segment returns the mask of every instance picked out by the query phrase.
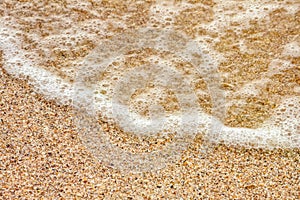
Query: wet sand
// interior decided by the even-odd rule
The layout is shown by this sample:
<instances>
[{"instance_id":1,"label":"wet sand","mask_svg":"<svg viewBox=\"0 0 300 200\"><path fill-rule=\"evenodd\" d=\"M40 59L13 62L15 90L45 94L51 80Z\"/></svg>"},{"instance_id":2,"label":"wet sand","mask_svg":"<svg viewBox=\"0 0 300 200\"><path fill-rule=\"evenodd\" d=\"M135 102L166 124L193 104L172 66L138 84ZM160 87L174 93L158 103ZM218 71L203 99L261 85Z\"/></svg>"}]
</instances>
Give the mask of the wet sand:
<instances>
[{"instance_id":1,"label":"wet sand","mask_svg":"<svg viewBox=\"0 0 300 200\"><path fill-rule=\"evenodd\" d=\"M199 137L182 156L181 160L157 172L138 174L123 174L116 170L104 166L91 155L80 142L76 128L73 123L73 111L68 107L59 106L52 102L45 101L42 97L34 93L31 87L24 81L12 78L1 70L0 77L0 102L1 106L0 113L1 122L0 131L0 199L181 199L300 199L300 150L276 150L270 151L255 149L247 150L243 148L219 145L214 147L205 154L199 154L202 141Z\"/></svg>"},{"instance_id":2,"label":"wet sand","mask_svg":"<svg viewBox=\"0 0 300 200\"><path fill-rule=\"evenodd\" d=\"M0 62L0 199L300 199L300 149L279 149L275 150L255 149L247 149L238 146L212 145L206 144L199 135L182 155L181 159L156 172L146 172L139 174L124 173L109 167L94 157L78 137L80 133L74 122L76 117L71 107L58 105L53 101L49 101L35 92L35 88L30 86L27 81L18 79L7 74ZM162 20L158 11L152 10L154 18L149 17L150 7L155 1L148 1L132 11L136 4L127 7L128 1L122 4L117 1L103 1L99 3L93 2L84 9L75 9L83 5L66 1L45 3L34 2L33 6L22 7L25 2L11 3L0 3L0 17L8 15L17 21L7 21L7 25L19 30L23 40L22 46L23 50L36 53L40 56L36 61L45 69L56 73L69 81L73 78L66 69L90 53L96 44L92 43L95 32L97 40L108 36L101 32L103 28L109 34L121 33L123 29L146 27L149 20L155 28L173 27L183 31L192 38L199 36L209 36L208 42L219 36L219 40L213 45L216 50L224 55L227 61L221 63L219 71L225 74L222 84L224 90L233 93L225 100L232 101L243 97L247 103L240 108L231 107L224 123L229 126L256 128L269 117L273 108L288 95L295 96L299 95L299 56L282 55L283 45L295 40L299 34L299 11L293 15L282 8L269 13L270 20L253 19L240 35L233 33L236 27L243 27L243 22L232 21L229 29L222 29L223 33L208 31L198 25L212 22L214 13L211 8L216 5L213 1L202 1L187 0L189 4L203 3L198 7L185 9L177 13L173 21L167 18ZM276 58L292 61L293 67L277 74L268 75L270 81L262 86L257 96L244 97L235 91L242 90L245 83L266 76L271 61ZM241 1L238 5L233 2L223 9L226 18L234 13L245 12ZM242 40L248 49L258 53L251 56L236 45ZM201 105L209 111L211 106L205 97ZM74 38L75 46L65 51L53 47L69 47ZM97 22L90 29L84 26L93 22L88 21L93 19ZM296 1L292 1L283 6L296 7ZM201 153L204 144L209 146L208 151ZM45 20L40 21L31 19L32 15ZM84 31L78 40L75 33ZM48 57L44 54L48 49L52 55ZM128 144L134 138L126 138ZM177 6L166 4L173 9ZM108 23L102 27L102 21ZM71 34L66 39L64 34ZM265 11L272 7L266 6ZM181 2L175 0L175 5ZM126 134L117 137L127 137ZM274 65L281 66L280 62Z\"/></svg>"}]
</instances>

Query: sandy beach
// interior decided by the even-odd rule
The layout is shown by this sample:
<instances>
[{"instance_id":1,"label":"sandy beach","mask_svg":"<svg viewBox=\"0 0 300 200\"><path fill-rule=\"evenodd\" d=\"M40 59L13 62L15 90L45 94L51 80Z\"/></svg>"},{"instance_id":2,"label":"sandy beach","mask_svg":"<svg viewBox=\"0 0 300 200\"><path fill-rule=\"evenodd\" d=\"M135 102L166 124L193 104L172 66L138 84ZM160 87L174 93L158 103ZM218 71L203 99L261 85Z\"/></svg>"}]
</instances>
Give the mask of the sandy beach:
<instances>
[{"instance_id":1,"label":"sandy beach","mask_svg":"<svg viewBox=\"0 0 300 200\"><path fill-rule=\"evenodd\" d=\"M67 107L58 106L52 102L48 102L38 95L34 93L30 86L24 81L16 80L1 71L0 87L1 97L1 131L0 193L1 199L181 199L300 199L300 150L279 150L269 151L252 149L248 150L220 145L213 148L206 155L200 156L198 151L201 145L201 141L195 141L184 154L179 162L155 173L131 174L123 174L115 170L104 166L87 151L78 138L78 133L72 121L72 111Z\"/></svg>"},{"instance_id":2,"label":"sandy beach","mask_svg":"<svg viewBox=\"0 0 300 200\"><path fill-rule=\"evenodd\" d=\"M87 1L13 1L4 0L0 5L0 45L0 143L0 199L187 199L300 199L300 147L296 149L300 132L298 103L300 95L300 58L299 50L300 18L299 3L292 1L275 2L264 0L261 6L251 2L231 1L227 4L221 1L188 0L184 1ZM67 92L76 86L76 81L83 79L96 97L104 97L112 101L118 84L135 88L134 81L116 81L125 74L131 74L144 65L153 64L167 63L170 69L179 71L191 83L190 88L205 116L212 115L228 128L228 136L212 138L213 144L200 131L181 154L179 159L168 163L162 169L137 173L120 171L117 166L109 165L100 159L102 151L95 153L81 138L82 133L78 123L78 111L71 106L79 105L81 99ZM152 83L130 95L130 109L147 122L151 113L151 103L160 105L166 115L175 116L180 112L180 101L174 92L163 88L158 95ZM139 137L122 130L121 125L111 128L109 123L95 115L111 142L119 148L134 154L156 150L173 141L173 135L163 138ZM88 76L76 72L94 72L85 66L93 62L99 65L108 64L106 71ZM200 45L202 54L180 49L184 44L207 43L208 49ZM166 29L174 38L156 42L155 30ZM261 130L272 136L272 125L283 133L274 136L284 138L284 142L259 135ZM203 65L211 63L218 64L217 68L201 74L194 65ZM209 83L217 80L221 95L211 93ZM148 46L137 49L136 37L145 39ZM193 55L184 61L179 56L181 51ZM247 134L247 130L256 130L257 137ZM210 73L218 73L211 80L204 76ZM119 100L128 94L120 89ZM245 130L244 137L238 135L238 129ZM104 56L110 61L118 57L117 61L107 64ZM99 115L109 116L104 108ZM217 104L226 107L221 113ZM150 32L138 32L149 27ZM140 103L146 96L151 100ZM294 103L281 104L287 99ZM186 38L179 38L180 34L185 34ZM247 136L251 138L248 146Z\"/></svg>"}]
</instances>

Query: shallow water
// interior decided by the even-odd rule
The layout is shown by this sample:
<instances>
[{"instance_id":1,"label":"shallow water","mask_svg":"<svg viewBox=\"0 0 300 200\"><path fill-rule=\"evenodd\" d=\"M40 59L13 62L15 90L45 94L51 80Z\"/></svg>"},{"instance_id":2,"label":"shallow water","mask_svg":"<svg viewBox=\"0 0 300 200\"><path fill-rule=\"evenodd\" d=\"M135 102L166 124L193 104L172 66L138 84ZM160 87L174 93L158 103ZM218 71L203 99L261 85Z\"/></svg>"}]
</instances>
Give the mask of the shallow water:
<instances>
[{"instance_id":1,"label":"shallow water","mask_svg":"<svg viewBox=\"0 0 300 200\"><path fill-rule=\"evenodd\" d=\"M246 1L121 1L103 1L99 2L83 1L42 2L34 1L5 1L0 4L0 41L3 57L4 69L11 75L28 79L39 93L62 104L72 105L77 115L76 123L82 131L83 142L98 157L118 165L132 163L128 168L136 167L136 160L144 167L155 160L162 158L156 163L165 163L180 155L197 134L203 135L208 143L224 143L228 145L239 145L251 148L298 148L300 144L300 11L298 1L285 1L281 2L265 1L258 3ZM139 154L134 153L129 144L120 144L122 148L115 148L113 136L115 132L122 138L129 137L147 141ZM149 154L149 150L154 143L149 140L163 140L163 149L156 145L153 152ZM102 130L110 136L99 134Z\"/></svg>"}]
</instances>

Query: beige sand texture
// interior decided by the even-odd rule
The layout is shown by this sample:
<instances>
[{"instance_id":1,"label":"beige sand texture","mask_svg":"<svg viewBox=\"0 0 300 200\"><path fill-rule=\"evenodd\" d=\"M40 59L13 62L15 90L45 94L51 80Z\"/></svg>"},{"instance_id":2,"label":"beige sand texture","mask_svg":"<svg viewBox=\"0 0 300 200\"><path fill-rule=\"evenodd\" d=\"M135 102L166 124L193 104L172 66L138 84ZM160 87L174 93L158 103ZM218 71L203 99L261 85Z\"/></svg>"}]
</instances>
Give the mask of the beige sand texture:
<instances>
[{"instance_id":1,"label":"beige sand texture","mask_svg":"<svg viewBox=\"0 0 300 200\"><path fill-rule=\"evenodd\" d=\"M151 26L153 28L170 28L183 33L192 39L206 41L216 53L224 56L219 62L218 73L222 75L221 85L226 94L224 101L227 105L226 116L220 120L228 127L258 128L262 125L285 98L300 97L300 61L299 54L300 16L299 3L295 1L264 1L260 4L247 1L229 1L225 4L220 1L203 0L161 1L105 1L68 1L3 0L0 4L0 12L1 22L10 30L16 30L16 38L21 40L21 48L34 63L70 84L77 80L72 67L82 61L99 43L103 38L110 38L127 30ZM158 171L138 173L123 172L108 166L100 161L81 140L78 125L74 120L78 118L71 105L62 105L40 92L34 82L34 76L21 79L7 63L7 51L0 47L0 199L300 199L300 148L248 148L237 145L211 144L199 133L177 161L168 163L166 167ZM131 134L113 131L108 127L108 134L114 144L126 150L134 152L151 150L158 148L173 139L141 141L135 136ZM104 75L106 79L123 70L131 69L147 61L147 56L157 53L147 49L132 55L129 53L124 61L116 64L119 68ZM208 89L201 76L191 85L198 98L199 104L207 114L213 114L213 99L206 94L197 91ZM159 102L167 112L173 114L178 110L178 105L171 94L165 97ZM187 74L191 73L189 64L177 63ZM254 86L253 93L243 93L247 84ZM140 111L140 115L147 115L147 104ZM110 96L110 90L101 90L100 93ZM108 125L101 120L100 124L106 129ZM300 125L293 130L299 133ZM252 19L238 14L245 13ZM216 29L209 26L213 21ZM203 151L205 145L210 148Z\"/></svg>"}]
</instances>

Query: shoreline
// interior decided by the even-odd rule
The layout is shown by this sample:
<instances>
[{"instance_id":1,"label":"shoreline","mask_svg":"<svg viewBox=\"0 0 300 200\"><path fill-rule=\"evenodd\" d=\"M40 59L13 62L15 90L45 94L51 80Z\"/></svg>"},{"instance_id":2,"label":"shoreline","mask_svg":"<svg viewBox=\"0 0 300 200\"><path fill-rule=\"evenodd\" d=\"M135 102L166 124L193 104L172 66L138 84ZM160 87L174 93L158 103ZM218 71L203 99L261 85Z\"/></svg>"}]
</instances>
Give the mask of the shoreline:
<instances>
[{"instance_id":1,"label":"shoreline","mask_svg":"<svg viewBox=\"0 0 300 200\"><path fill-rule=\"evenodd\" d=\"M92 155L82 145L75 127L72 123L72 111L67 107L59 106L43 100L41 96L35 94L26 81L13 78L0 71L1 109L0 115L1 119L1 159L0 166L1 170L0 193L1 198L10 199L26 198L30 199L42 197L46 198L111 199L123 198L142 199L165 198L177 199L182 198L186 199L193 198L224 198L237 199L244 198L248 199L258 198L297 199L300 194L300 181L299 177L300 171L300 149L267 151L259 149L248 149L218 145L212 149L203 157L198 153L202 141L196 140L182 156L181 160L159 171L140 174L123 174L116 170L104 166Z\"/></svg>"},{"instance_id":2,"label":"shoreline","mask_svg":"<svg viewBox=\"0 0 300 200\"><path fill-rule=\"evenodd\" d=\"M250 1L189 0L161 1L152 0L108 1L79 0L71 1L5 0L0 6L0 199L209 199L300 199L300 67L300 52L299 27L300 11L296 1L263 1L259 3ZM211 127L221 129L218 123L200 120L190 114L199 108L224 124L223 134L214 135ZM81 116L69 106L71 101L73 106L99 114L98 118ZM126 106L116 107L119 116L109 115L111 102ZM144 168L144 173L130 173L118 170L117 168L139 170ZM154 163L155 169L166 163L165 167L150 173L146 167ZM103 128L107 140L102 140L102 134L88 128ZM165 112L170 118L170 123L163 124ZM202 132L194 138L185 135ZM290 147L283 149L266 149L273 147ZM192 121L187 121L179 115L186 116ZM125 154L118 154L120 149L125 150ZM71 93L78 89L84 93ZM176 138L174 134L187 136ZM156 136L143 134L153 132ZM197 121L202 123L197 130ZM225 146L236 144L242 146Z\"/></svg>"}]
</instances>

